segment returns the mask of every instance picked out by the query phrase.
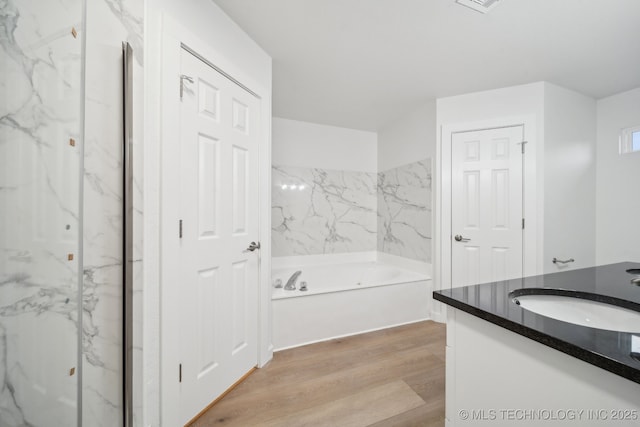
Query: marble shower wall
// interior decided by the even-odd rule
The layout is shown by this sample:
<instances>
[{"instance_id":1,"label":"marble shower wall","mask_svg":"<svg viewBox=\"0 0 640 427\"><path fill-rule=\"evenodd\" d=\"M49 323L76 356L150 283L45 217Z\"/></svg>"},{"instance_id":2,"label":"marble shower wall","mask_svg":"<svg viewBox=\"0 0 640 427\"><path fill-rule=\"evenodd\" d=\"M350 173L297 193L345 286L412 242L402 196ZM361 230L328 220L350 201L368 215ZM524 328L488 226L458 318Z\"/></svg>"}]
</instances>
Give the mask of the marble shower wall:
<instances>
[{"instance_id":1,"label":"marble shower wall","mask_svg":"<svg viewBox=\"0 0 640 427\"><path fill-rule=\"evenodd\" d=\"M432 262L431 246L432 234L431 226L432 204L432 178L431 159L426 159L378 173L377 200L378 219L377 236L377 251L430 263Z\"/></svg>"},{"instance_id":2,"label":"marble shower wall","mask_svg":"<svg viewBox=\"0 0 640 427\"><path fill-rule=\"evenodd\" d=\"M0 426L77 426L79 373L79 279L80 173L82 154L82 60L83 0L20 1L7 0L0 2L0 69L2 76L0 90Z\"/></svg>"},{"instance_id":3,"label":"marble shower wall","mask_svg":"<svg viewBox=\"0 0 640 427\"><path fill-rule=\"evenodd\" d=\"M273 257L284 256L341 253L345 252L376 251L376 173L330 170L283 166L272 166L272 253Z\"/></svg>"},{"instance_id":4,"label":"marble shower wall","mask_svg":"<svg viewBox=\"0 0 640 427\"><path fill-rule=\"evenodd\" d=\"M92 0L86 2L86 26L82 24L84 0L53 0L29 1L6 0L0 3L0 66L5 84L0 85L0 342L0 426L74 426L80 408L83 426L117 426L122 424L122 92L121 43L130 41L135 51L134 76L134 228L141 230L142 113L143 97L142 64L144 0ZM134 252L137 313L141 313L141 281L142 239L138 232ZM141 364L140 323L136 322L134 359ZM141 385L138 378L134 401L136 417L141 414ZM82 83L83 58L86 66L84 98ZM87 28L85 58L81 46ZM82 331L77 330L81 311ZM79 388L83 405L78 408ZM83 150L85 169L81 175ZM82 226L82 255L79 250ZM79 339L82 359L78 360ZM84 112L85 132L81 129Z\"/></svg>"},{"instance_id":5,"label":"marble shower wall","mask_svg":"<svg viewBox=\"0 0 640 427\"><path fill-rule=\"evenodd\" d=\"M84 217L83 238L84 246L83 333L83 410L82 414L83 426L122 426L122 374L123 319L122 312L123 291L122 286L122 208L123 204L122 121L122 42L127 41L133 46L134 102L133 144L134 150L134 258L134 281L138 287L133 299L138 305L135 311L140 314L142 248L140 235L135 233L141 229L142 213L141 206L142 170L143 40L144 0L92 0L87 2L87 10L85 126ZM135 417L141 415L141 386L137 380L134 397ZM134 359L139 363L142 348L139 339L134 351ZM134 337L140 335L140 323L135 321ZM135 425L141 425L141 419L135 418ZM142 373L142 366L136 366L137 372Z\"/></svg>"}]
</instances>

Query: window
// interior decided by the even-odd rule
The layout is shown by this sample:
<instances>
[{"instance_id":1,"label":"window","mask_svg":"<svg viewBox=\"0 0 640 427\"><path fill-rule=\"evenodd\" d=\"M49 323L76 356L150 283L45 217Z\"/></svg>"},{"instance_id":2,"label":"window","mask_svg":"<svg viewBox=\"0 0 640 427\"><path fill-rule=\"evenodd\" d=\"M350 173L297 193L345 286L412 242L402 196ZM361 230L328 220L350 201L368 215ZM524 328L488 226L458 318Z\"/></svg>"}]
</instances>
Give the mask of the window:
<instances>
[{"instance_id":1,"label":"window","mask_svg":"<svg viewBox=\"0 0 640 427\"><path fill-rule=\"evenodd\" d=\"M640 152L640 125L634 127L623 129L620 136L620 153L622 154L636 152Z\"/></svg>"}]
</instances>

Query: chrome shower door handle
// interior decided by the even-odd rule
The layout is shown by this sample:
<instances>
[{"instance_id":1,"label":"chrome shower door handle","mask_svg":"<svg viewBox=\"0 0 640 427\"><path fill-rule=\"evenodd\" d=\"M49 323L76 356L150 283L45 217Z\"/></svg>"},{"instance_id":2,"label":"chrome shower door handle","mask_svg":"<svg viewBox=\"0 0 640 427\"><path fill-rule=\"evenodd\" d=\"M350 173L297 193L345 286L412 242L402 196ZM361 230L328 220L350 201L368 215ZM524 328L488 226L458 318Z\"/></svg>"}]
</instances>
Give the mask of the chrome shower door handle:
<instances>
[{"instance_id":1,"label":"chrome shower door handle","mask_svg":"<svg viewBox=\"0 0 640 427\"><path fill-rule=\"evenodd\" d=\"M124 393L123 411L124 415L123 426L128 427L133 426L134 398L134 361L133 357L134 347L134 313L134 304L133 300L134 290L134 280L133 271L134 253L133 199L134 195L133 162L133 99L134 95L133 82L133 48L128 42L122 42L122 70L123 92L122 106L123 116L123 154L122 158L123 190L123 261L123 321L124 325L123 338L123 358Z\"/></svg>"},{"instance_id":2,"label":"chrome shower door handle","mask_svg":"<svg viewBox=\"0 0 640 427\"><path fill-rule=\"evenodd\" d=\"M456 235L455 237L454 235L454 239L459 242L468 242L471 240L468 238L464 238L464 237L460 235Z\"/></svg>"},{"instance_id":3,"label":"chrome shower door handle","mask_svg":"<svg viewBox=\"0 0 640 427\"><path fill-rule=\"evenodd\" d=\"M260 249L261 247L260 242L251 242L250 245L242 252L253 252L257 249Z\"/></svg>"}]
</instances>

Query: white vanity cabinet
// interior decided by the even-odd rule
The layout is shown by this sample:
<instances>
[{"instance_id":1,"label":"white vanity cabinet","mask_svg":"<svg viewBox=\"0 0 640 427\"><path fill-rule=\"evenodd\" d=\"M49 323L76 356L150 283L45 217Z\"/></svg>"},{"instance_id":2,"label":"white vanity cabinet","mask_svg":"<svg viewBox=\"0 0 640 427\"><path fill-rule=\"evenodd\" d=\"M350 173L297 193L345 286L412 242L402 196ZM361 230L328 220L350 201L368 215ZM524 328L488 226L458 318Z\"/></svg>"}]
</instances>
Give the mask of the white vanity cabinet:
<instances>
[{"instance_id":1,"label":"white vanity cabinet","mask_svg":"<svg viewBox=\"0 0 640 427\"><path fill-rule=\"evenodd\" d=\"M446 377L446 426L559 426L571 425L580 426L640 426L640 384L612 373L458 309L448 306L447 311Z\"/></svg>"}]
</instances>

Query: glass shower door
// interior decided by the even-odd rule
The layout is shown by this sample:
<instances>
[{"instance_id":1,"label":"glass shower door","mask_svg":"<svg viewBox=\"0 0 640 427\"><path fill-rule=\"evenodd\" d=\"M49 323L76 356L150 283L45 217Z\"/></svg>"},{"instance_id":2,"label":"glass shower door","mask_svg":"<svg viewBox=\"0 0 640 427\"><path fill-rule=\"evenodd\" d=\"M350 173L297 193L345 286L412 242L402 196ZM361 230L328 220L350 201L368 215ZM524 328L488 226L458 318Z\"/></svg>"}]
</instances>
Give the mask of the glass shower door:
<instances>
[{"instance_id":1,"label":"glass shower door","mask_svg":"<svg viewBox=\"0 0 640 427\"><path fill-rule=\"evenodd\" d=\"M0 4L0 71L0 261L0 426L78 426L78 412L80 367L79 360L81 326L80 249L81 233L80 198L81 192L83 91L83 0L8 0Z\"/></svg>"}]
</instances>

